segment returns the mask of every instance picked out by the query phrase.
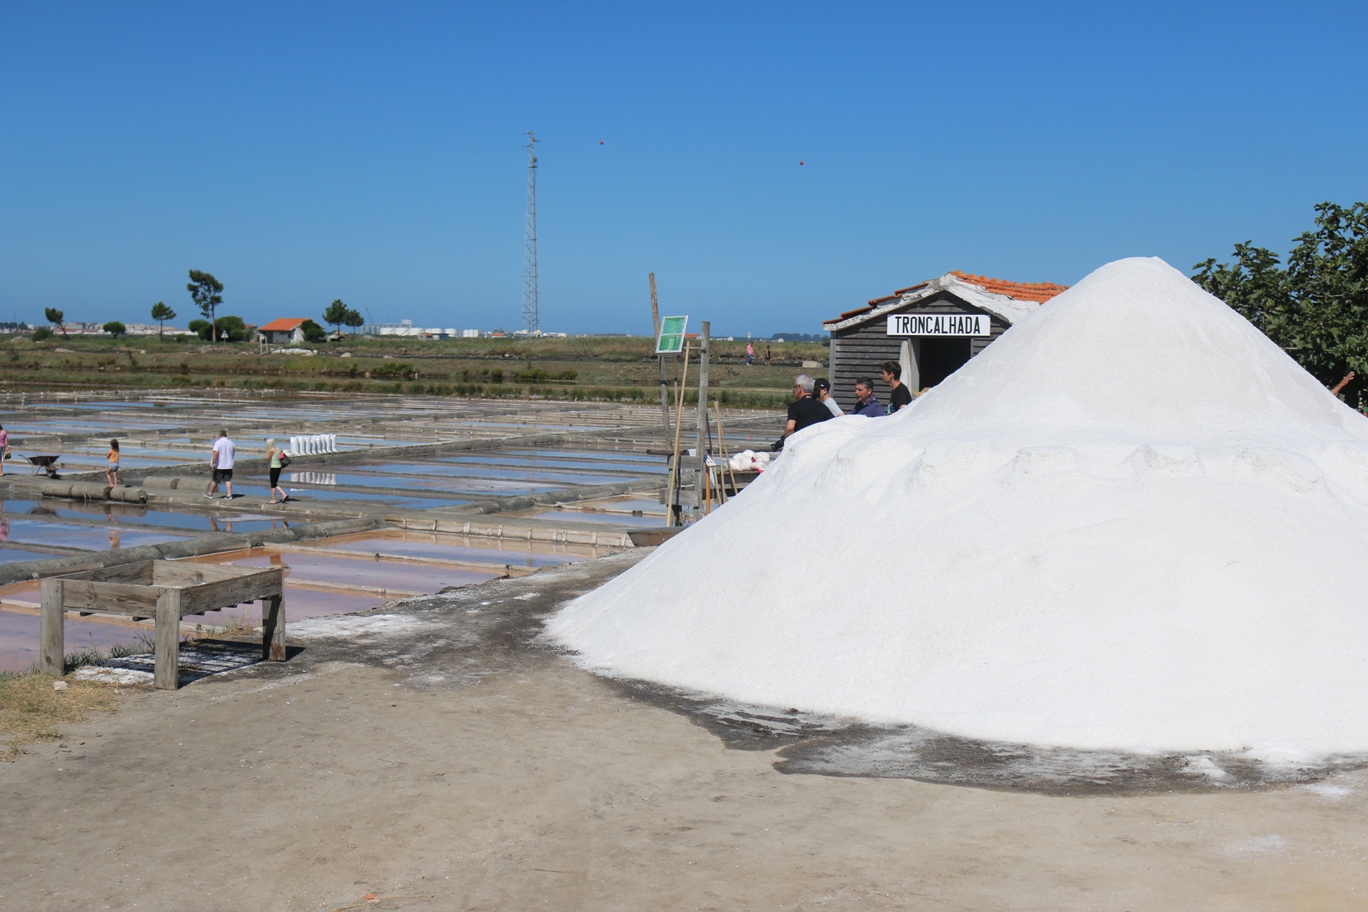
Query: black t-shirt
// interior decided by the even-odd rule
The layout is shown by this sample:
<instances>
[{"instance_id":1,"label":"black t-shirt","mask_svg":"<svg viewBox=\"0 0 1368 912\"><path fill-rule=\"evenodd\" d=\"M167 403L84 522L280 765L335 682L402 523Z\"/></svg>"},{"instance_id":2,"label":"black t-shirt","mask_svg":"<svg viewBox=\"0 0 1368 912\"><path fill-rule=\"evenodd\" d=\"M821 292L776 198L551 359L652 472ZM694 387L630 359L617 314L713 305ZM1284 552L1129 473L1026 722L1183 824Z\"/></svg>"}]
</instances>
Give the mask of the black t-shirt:
<instances>
[{"instance_id":1,"label":"black t-shirt","mask_svg":"<svg viewBox=\"0 0 1368 912\"><path fill-rule=\"evenodd\" d=\"M890 400L890 414L895 412L904 406L911 403L913 398L911 393L907 385L900 383L896 388L891 391Z\"/></svg>"},{"instance_id":2,"label":"black t-shirt","mask_svg":"<svg viewBox=\"0 0 1368 912\"><path fill-rule=\"evenodd\" d=\"M828 408L814 397L808 396L789 404L787 418L795 422L795 433L811 425L834 417Z\"/></svg>"}]
</instances>

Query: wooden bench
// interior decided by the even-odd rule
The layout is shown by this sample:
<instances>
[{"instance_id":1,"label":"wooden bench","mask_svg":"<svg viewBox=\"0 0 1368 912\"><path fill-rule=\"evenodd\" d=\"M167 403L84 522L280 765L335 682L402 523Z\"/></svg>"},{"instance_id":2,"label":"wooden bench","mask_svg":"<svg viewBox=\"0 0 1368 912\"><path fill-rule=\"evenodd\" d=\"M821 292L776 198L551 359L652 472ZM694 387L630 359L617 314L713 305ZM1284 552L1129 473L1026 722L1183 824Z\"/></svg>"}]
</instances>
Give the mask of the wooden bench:
<instances>
[{"instance_id":1,"label":"wooden bench","mask_svg":"<svg viewBox=\"0 0 1368 912\"><path fill-rule=\"evenodd\" d=\"M285 661L285 617L283 593L283 568L257 569L178 561L153 560L69 574L41 580L41 640L40 671L59 677L64 671L64 612L73 610L83 615L102 613L126 616L136 620L155 619L154 683L157 688L177 689L179 685L180 618L252 601L262 600L263 660Z\"/></svg>"}]
</instances>

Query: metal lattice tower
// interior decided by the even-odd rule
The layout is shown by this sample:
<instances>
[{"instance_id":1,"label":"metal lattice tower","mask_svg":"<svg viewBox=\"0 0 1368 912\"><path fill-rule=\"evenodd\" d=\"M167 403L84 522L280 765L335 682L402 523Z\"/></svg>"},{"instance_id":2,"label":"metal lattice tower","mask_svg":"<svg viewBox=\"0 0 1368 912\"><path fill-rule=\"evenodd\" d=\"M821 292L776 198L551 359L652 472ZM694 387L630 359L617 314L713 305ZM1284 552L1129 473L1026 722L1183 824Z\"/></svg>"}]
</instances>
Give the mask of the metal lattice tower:
<instances>
[{"instance_id":1,"label":"metal lattice tower","mask_svg":"<svg viewBox=\"0 0 1368 912\"><path fill-rule=\"evenodd\" d=\"M523 327L529 334L536 335L540 334L536 217L535 195L537 159L535 155L535 145L538 141L532 131L526 131L529 141L525 146L529 151L528 174L528 192L526 226L525 268L523 300Z\"/></svg>"}]
</instances>

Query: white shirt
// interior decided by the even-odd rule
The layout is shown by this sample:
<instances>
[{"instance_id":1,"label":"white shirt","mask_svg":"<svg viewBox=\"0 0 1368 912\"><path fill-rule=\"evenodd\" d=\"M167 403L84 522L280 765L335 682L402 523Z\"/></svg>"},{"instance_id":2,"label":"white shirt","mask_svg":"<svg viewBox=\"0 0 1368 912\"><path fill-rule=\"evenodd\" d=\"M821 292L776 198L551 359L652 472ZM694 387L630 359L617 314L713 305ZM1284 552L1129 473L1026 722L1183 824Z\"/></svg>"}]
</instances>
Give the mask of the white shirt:
<instances>
[{"instance_id":1,"label":"white shirt","mask_svg":"<svg viewBox=\"0 0 1368 912\"><path fill-rule=\"evenodd\" d=\"M217 456L217 461L213 463L216 468L223 470L234 468L235 446L231 440L225 437L219 437L213 445L213 451Z\"/></svg>"}]
</instances>

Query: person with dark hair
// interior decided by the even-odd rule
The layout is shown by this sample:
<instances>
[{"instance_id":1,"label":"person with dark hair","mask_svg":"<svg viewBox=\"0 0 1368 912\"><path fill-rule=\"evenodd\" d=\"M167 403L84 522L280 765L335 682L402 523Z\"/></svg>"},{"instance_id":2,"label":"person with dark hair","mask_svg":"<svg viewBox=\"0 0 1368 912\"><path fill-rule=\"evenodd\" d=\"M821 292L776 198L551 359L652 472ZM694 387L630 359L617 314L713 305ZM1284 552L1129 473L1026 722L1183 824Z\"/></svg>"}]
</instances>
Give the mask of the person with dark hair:
<instances>
[{"instance_id":1,"label":"person with dark hair","mask_svg":"<svg viewBox=\"0 0 1368 912\"><path fill-rule=\"evenodd\" d=\"M850 414L868 417L881 417L887 414L883 406L875 397L872 379L862 378L856 382L855 391L857 405L854 411Z\"/></svg>"},{"instance_id":2,"label":"person with dark hair","mask_svg":"<svg viewBox=\"0 0 1368 912\"><path fill-rule=\"evenodd\" d=\"M800 375L795 378L793 389L795 400L789 405L786 425L781 438L772 445L771 449L775 451L781 450L786 439L795 433L813 424L828 420L833 417L830 411L811 395L815 385L814 379L806 375Z\"/></svg>"},{"instance_id":3,"label":"person with dark hair","mask_svg":"<svg viewBox=\"0 0 1368 912\"><path fill-rule=\"evenodd\" d=\"M887 413L891 414L905 407L911 403L913 397L906 385L901 383L901 365L895 361L885 361L881 366L881 377L891 388L890 400Z\"/></svg>"},{"instance_id":4,"label":"person with dark hair","mask_svg":"<svg viewBox=\"0 0 1368 912\"><path fill-rule=\"evenodd\" d=\"M830 411L833 417L840 417L845 414L835 399L831 397L829 381L825 378L814 379L814 397Z\"/></svg>"}]
</instances>

